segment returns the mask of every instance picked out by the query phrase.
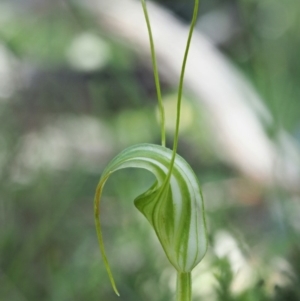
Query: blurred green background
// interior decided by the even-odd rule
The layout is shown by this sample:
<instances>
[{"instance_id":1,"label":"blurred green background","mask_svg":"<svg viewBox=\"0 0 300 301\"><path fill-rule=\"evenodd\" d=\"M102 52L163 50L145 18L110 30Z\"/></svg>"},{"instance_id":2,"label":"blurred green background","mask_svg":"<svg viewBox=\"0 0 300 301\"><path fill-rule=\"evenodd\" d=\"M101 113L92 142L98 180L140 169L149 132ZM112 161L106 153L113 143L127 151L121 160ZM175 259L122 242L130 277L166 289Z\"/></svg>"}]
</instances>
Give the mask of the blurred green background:
<instances>
[{"instance_id":1,"label":"blurred green background","mask_svg":"<svg viewBox=\"0 0 300 301\"><path fill-rule=\"evenodd\" d=\"M123 148L141 142L160 143L160 132L156 114L156 96L151 67L125 44L110 36L90 12L76 2L36 0L1 0L0 6L0 300L18 301L51 300L98 300L102 301L125 300L148 300L165 301L174 299L175 273L168 263L149 225L133 206L133 199L151 185L153 178L148 172L128 170L118 172L107 183L102 204L102 221L105 244L121 298L114 295L99 252L93 218L93 199L95 188L105 165ZM212 146L214 138L202 117L205 112L194 105L196 100L187 89L183 108L194 113L180 137L179 153L192 165L202 184L206 203L210 242L210 246L206 257L193 274L194 300L242 301L265 300L300 301L300 192L276 185L255 182L217 156ZM203 0L197 29L204 33L227 58L240 70L256 89L276 122L266 129L266 135L273 139L280 129L284 129L298 146L300 141L300 0ZM174 13L180 22L189 22L194 1L162 0L156 2ZM162 75L163 95L167 103L172 102L176 89L166 75ZM168 146L172 144L172 134L168 132Z\"/></svg>"}]
</instances>

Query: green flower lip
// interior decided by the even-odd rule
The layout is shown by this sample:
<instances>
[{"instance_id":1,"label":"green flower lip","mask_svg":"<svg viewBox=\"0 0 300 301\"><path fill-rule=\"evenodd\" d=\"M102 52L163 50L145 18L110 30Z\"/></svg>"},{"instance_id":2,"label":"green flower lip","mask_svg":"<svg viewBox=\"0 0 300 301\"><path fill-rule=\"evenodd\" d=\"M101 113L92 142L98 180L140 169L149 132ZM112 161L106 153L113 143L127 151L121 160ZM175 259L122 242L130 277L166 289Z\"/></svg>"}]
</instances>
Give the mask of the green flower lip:
<instances>
[{"instance_id":1,"label":"green flower lip","mask_svg":"<svg viewBox=\"0 0 300 301\"><path fill-rule=\"evenodd\" d=\"M172 154L171 150L161 146L150 144L140 144L128 148L115 157L108 165L103 173L96 191L95 202L95 217L100 247L108 273L111 279L114 289L115 287L106 257L102 238L98 211L102 191L105 183L110 175L115 171L126 168L141 168L146 169L154 174L156 178L155 183L144 193L135 199L135 205L147 219L154 229L165 252L169 260L178 272L186 273L191 271L201 260L205 254L207 247L206 230L203 199L198 181L194 173L188 163L181 156L176 155L175 161L169 181L165 181L170 168Z\"/></svg>"}]
</instances>

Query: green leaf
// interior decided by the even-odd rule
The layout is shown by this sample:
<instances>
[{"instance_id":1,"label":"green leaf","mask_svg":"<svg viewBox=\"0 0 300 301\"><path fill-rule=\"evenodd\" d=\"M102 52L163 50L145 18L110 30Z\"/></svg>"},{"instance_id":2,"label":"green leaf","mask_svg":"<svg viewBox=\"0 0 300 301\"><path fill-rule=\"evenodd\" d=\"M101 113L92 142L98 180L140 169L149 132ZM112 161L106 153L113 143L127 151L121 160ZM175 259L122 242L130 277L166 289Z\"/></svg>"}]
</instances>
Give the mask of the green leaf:
<instances>
[{"instance_id":1,"label":"green leaf","mask_svg":"<svg viewBox=\"0 0 300 301\"><path fill-rule=\"evenodd\" d=\"M126 149L114 158L108 165L103 173L97 188L95 198L95 219L100 248L104 261L105 265L114 289L118 295L106 256L103 242L99 217L99 205L102 192L105 183L111 174L116 171L125 168L142 168L151 172L155 175L156 179L155 183L145 192L135 199L135 205L138 209L147 219L153 227L162 246L169 260L178 272L186 273L191 271L201 260L206 253L207 245L206 231L203 200L200 187L197 179L193 171L187 162L177 154L169 181L166 180L169 169L172 156L171 150L161 146L149 144L140 144Z\"/></svg>"}]
</instances>

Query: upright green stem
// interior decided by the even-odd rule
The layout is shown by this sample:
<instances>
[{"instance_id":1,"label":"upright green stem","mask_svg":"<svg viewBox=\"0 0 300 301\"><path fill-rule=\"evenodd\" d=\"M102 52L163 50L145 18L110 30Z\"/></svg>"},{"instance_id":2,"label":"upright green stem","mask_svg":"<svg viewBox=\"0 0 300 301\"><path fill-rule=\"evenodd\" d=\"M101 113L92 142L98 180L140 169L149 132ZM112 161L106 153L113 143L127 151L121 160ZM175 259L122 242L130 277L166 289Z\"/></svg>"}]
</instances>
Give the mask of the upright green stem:
<instances>
[{"instance_id":1,"label":"upright green stem","mask_svg":"<svg viewBox=\"0 0 300 301\"><path fill-rule=\"evenodd\" d=\"M166 147L165 146L166 144L165 125L165 114L162 99L161 92L159 75L157 66L157 62L155 53L155 49L152 32L146 4L145 0L141 0L144 14L147 26L150 44L151 54L153 69L156 88L159 106L160 115L161 129L161 136L162 146Z\"/></svg>"},{"instance_id":2,"label":"upright green stem","mask_svg":"<svg viewBox=\"0 0 300 301\"><path fill-rule=\"evenodd\" d=\"M176 295L176 301L191 301L191 273L185 273L177 272L177 276Z\"/></svg>"}]
</instances>

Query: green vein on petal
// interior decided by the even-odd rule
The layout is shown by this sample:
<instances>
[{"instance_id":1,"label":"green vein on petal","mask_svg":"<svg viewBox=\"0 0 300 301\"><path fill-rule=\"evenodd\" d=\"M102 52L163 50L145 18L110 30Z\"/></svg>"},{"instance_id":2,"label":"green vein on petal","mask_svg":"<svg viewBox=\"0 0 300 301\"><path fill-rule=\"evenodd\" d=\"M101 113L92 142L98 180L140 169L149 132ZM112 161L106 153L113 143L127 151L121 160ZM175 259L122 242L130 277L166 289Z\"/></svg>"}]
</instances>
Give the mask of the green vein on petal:
<instances>
[{"instance_id":1,"label":"green vein on petal","mask_svg":"<svg viewBox=\"0 0 300 301\"><path fill-rule=\"evenodd\" d=\"M99 213L99 208L102 191L106 181L112 173L118 170L126 168L140 168L145 169L154 174L156 180L152 186L145 192L136 198L134 203L137 208L146 218L154 229L159 240L169 260L178 272L186 273L191 271L201 260L206 253L207 245L206 230L203 199L198 181L194 173L188 163L181 156L176 155L175 162L169 182L165 183L166 178L170 165L172 154L171 150L161 146L150 144L140 144L128 148L115 157L108 165L101 176L96 192L94 203L94 208L95 220L99 244L105 265L107 271L114 290L119 296L106 255L102 237Z\"/></svg>"}]
</instances>

